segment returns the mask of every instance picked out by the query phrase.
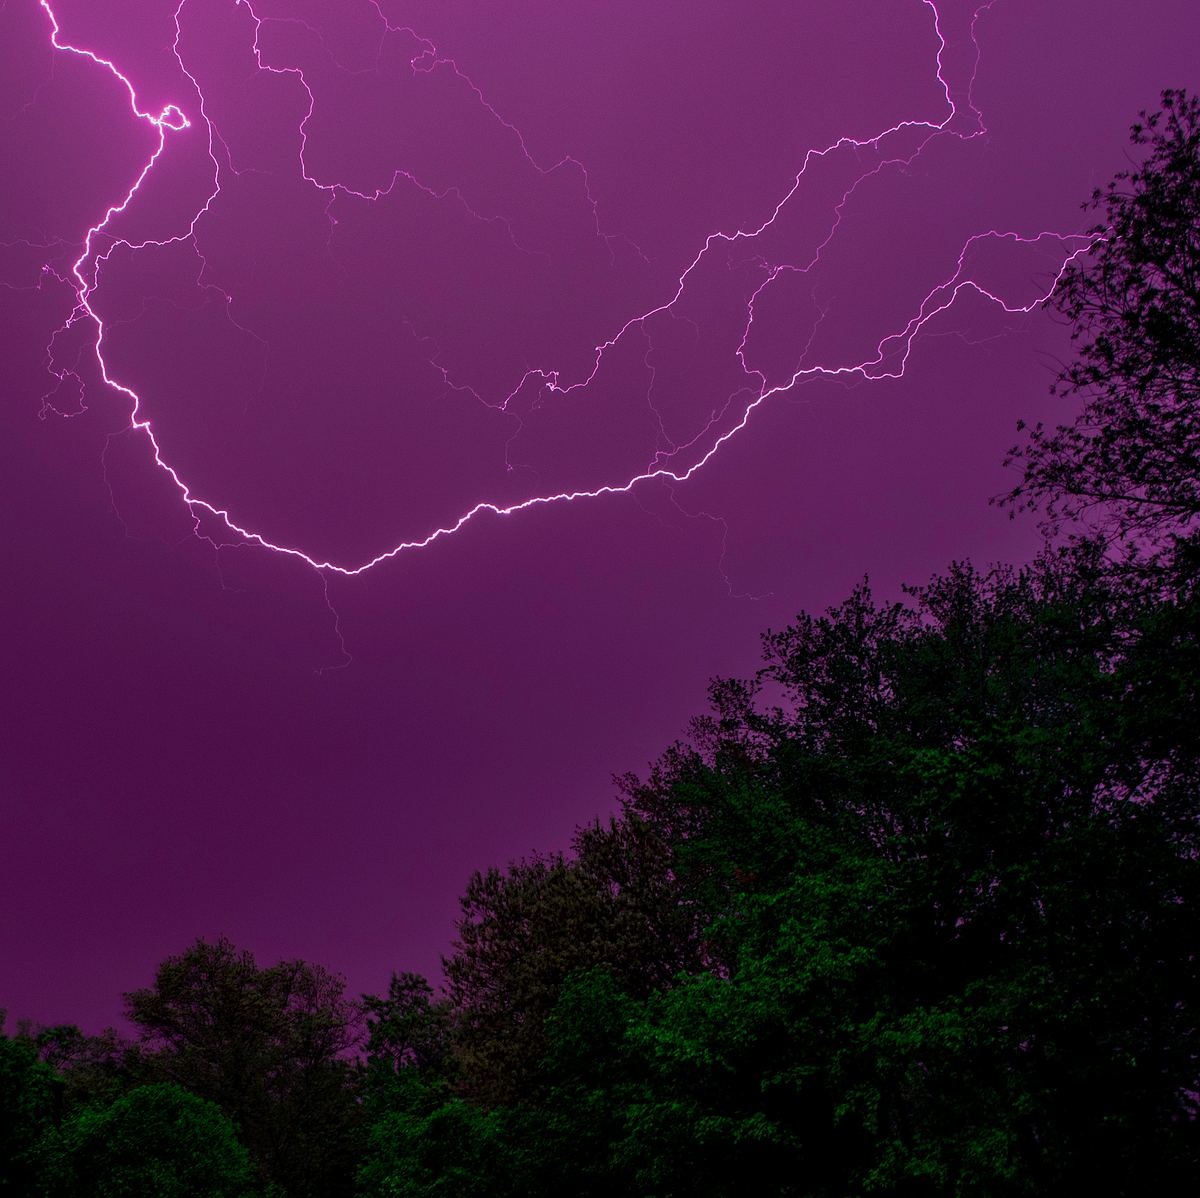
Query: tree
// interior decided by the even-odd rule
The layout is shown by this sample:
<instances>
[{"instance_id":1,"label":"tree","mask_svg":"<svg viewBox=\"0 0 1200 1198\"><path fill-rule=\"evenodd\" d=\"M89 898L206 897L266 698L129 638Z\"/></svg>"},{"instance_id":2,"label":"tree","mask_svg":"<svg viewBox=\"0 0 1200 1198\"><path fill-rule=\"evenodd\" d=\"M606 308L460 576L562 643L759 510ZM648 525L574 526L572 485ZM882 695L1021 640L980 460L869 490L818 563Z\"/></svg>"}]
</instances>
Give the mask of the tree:
<instances>
[{"instance_id":1,"label":"tree","mask_svg":"<svg viewBox=\"0 0 1200 1198\"><path fill-rule=\"evenodd\" d=\"M764 639L766 664L755 680L714 686L715 711L693 750L676 749L627 801L672 842L684 896L710 914L710 942L721 968L652 997L625 1035L649 1065L649 1084L617 1154L639 1163L639 1192L667 1193L734 1193L748 1172L769 1179L763 1193L1037 1193L1072 1185L1118 1195L1179 1188L1200 1177L1197 1095L1200 1090L1200 969L1193 949L1200 932L1200 791L1193 768L1177 763L1173 688L1145 687L1144 637L1129 639L1130 626L1153 624L1158 605L1065 552L1019 572L955 568L897 605L877 605L864 587L823 618L805 617Z\"/></svg>"},{"instance_id":2,"label":"tree","mask_svg":"<svg viewBox=\"0 0 1200 1198\"><path fill-rule=\"evenodd\" d=\"M634 1093L626 1078L622 1042L628 1015L637 1010L637 1002L621 994L610 974L603 970L587 970L567 976L543 1028L546 1056L527 1072L529 1087L521 1101L486 1108L443 1089L436 1090L413 1083L404 1088L404 1102L394 1102L373 1125L367 1158L359 1175L363 1196L510 1196L570 1194L586 1198L632 1193L633 1170L613 1161L610 1149L623 1135L626 1102Z\"/></svg>"},{"instance_id":3,"label":"tree","mask_svg":"<svg viewBox=\"0 0 1200 1198\"><path fill-rule=\"evenodd\" d=\"M450 1013L451 1056L462 1062L460 1090L411 1088L376 1125L364 1178L368 1194L579 1193L762 1195L1030 1195L1077 1187L1114 1195L1183 1190L1200 1178L1200 967L1193 948L1200 937L1200 779L1182 748L1190 735L1174 709L1195 654L1169 668L1156 632L1163 599L1114 576L1086 548L1047 555L1025 570L953 568L897 603L878 604L864 583L840 606L764 636L764 666L752 679L715 682L712 713L641 782L627 781L624 816L602 830L603 851L581 834L575 857L542 858L472 879ZM616 908L618 861L639 860L631 844L647 846L648 858L630 874L655 898Z\"/></svg>"},{"instance_id":4,"label":"tree","mask_svg":"<svg viewBox=\"0 0 1200 1198\"><path fill-rule=\"evenodd\" d=\"M86 1034L73 1024L39 1027L32 1037L40 1057L56 1074L61 1091L63 1113L68 1116L85 1106L110 1103L133 1088L152 1079L140 1046L120 1036L111 1027L96 1035Z\"/></svg>"},{"instance_id":5,"label":"tree","mask_svg":"<svg viewBox=\"0 0 1200 1198\"><path fill-rule=\"evenodd\" d=\"M156 1198L248 1198L256 1192L249 1156L237 1138L233 1126L216 1105L171 1084L139 1086L109 1105L84 1108L45 1144L45 1164L49 1193L69 1198L125 1198L132 1195L152 1195Z\"/></svg>"},{"instance_id":6,"label":"tree","mask_svg":"<svg viewBox=\"0 0 1200 1198\"><path fill-rule=\"evenodd\" d=\"M524 1186L520 1165L521 1153L506 1130L511 1118L507 1110L487 1111L458 1097L448 1097L426 1109L391 1111L372 1125L367 1154L360 1172L358 1193L364 1198L519 1198L539 1192Z\"/></svg>"},{"instance_id":7,"label":"tree","mask_svg":"<svg viewBox=\"0 0 1200 1198\"><path fill-rule=\"evenodd\" d=\"M4 1031L4 1012L0 1009L0 1194L25 1194L34 1192L39 1169L37 1151L41 1138L53 1128L58 1108L58 1082L52 1070L39 1060L36 1046L28 1036L9 1037Z\"/></svg>"},{"instance_id":8,"label":"tree","mask_svg":"<svg viewBox=\"0 0 1200 1198\"><path fill-rule=\"evenodd\" d=\"M347 1055L358 1039L357 1010L345 997L343 980L318 965L289 960L267 968L258 967L252 955L223 938L212 944L202 940L159 966L152 987L126 994L128 1017L141 1031L151 1073L214 1102L234 1121L245 1144L266 1175L290 1195L332 1195L351 1192L360 1125L355 1068Z\"/></svg>"},{"instance_id":9,"label":"tree","mask_svg":"<svg viewBox=\"0 0 1200 1198\"><path fill-rule=\"evenodd\" d=\"M1200 1178L1200 966L1193 948L1200 938L1200 774L1186 702L1200 668L1195 647L1184 653L1175 601L1109 570L1094 544L1048 553L1024 570L957 565L895 603L878 603L864 583L840 606L764 635L764 665L752 679L714 682L711 715L695 722L691 740L669 750L644 782L627 778L622 818L579 834L574 851L473 877L450 962L450 1088L409 1087L375 1127L364 1179L370 1193L744 1194L749 1180L760 1194L1015 1195L1078 1188L1119 1195L1184 1189ZM428 1016L427 990L398 987L396 1042L407 1056Z\"/></svg>"},{"instance_id":10,"label":"tree","mask_svg":"<svg viewBox=\"0 0 1200 1198\"><path fill-rule=\"evenodd\" d=\"M1162 94L1162 108L1132 127L1132 142L1142 154L1141 164L1117 175L1106 189L1095 191L1089 206L1103 215L1090 231L1096 237L1091 253L1070 265L1050 302L1072 323L1079 356L1061 373L1056 391L1083 399L1075 422L1050 430L1039 423L1008 456L1023 466L1023 478L1005 499L1017 507L1044 507L1051 530L1061 522L1094 517L1101 533L1135 559L1160 568L1172 562L1197 577L1197 521L1200 516L1200 98L1169 89Z\"/></svg>"},{"instance_id":11,"label":"tree","mask_svg":"<svg viewBox=\"0 0 1200 1198\"><path fill-rule=\"evenodd\" d=\"M631 818L582 828L576 836L573 855L539 856L510 866L476 873L467 884L454 951L443 963L455 1020L453 1043L458 1082L463 1092L484 1103L511 1102L527 1095L546 1047L545 1024L566 978L575 970L604 966L633 994L647 994L699 960L700 948L688 912L679 905L665 845L644 821Z\"/></svg>"},{"instance_id":12,"label":"tree","mask_svg":"<svg viewBox=\"0 0 1200 1198\"><path fill-rule=\"evenodd\" d=\"M417 973L393 974L385 997L365 995L363 1003L367 1026L367 1056L363 1087L364 1115L376 1129L368 1156L368 1171L379 1172L379 1125L397 1116L403 1120L427 1115L448 1100L455 1072L452 1054L453 1010L446 998L437 998L427 980Z\"/></svg>"},{"instance_id":13,"label":"tree","mask_svg":"<svg viewBox=\"0 0 1200 1198\"><path fill-rule=\"evenodd\" d=\"M410 1068L437 1074L445 1067L449 1048L451 1010L448 1001L436 999L432 988L422 975L407 972L392 975L386 997L365 996L363 1002L367 1026L367 1059L386 1065L389 1072Z\"/></svg>"}]
</instances>

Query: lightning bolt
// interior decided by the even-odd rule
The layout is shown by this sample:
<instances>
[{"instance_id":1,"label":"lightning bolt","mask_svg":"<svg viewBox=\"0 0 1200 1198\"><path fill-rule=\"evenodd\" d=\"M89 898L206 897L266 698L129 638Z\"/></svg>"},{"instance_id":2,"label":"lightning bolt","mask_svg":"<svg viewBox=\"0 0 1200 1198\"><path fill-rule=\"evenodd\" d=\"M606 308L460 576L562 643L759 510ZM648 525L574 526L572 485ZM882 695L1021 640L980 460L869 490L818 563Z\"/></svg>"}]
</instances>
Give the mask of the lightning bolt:
<instances>
[{"instance_id":1,"label":"lightning bolt","mask_svg":"<svg viewBox=\"0 0 1200 1198\"><path fill-rule=\"evenodd\" d=\"M628 494L653 480L682 485L706 467L767 402L817 378L877 380L903 377L921 330L965 294L975 294L1009 314L1029 313L1047 299L1074 260L1092 248L1095 237L1046 231L1030 234L994 229L973 234L962 246L954 269L923 297L905 323L879 340L870 355L850 363L808 362L811 339L790 376L774 383L748 361L747 346L754 328L757 306L782 277L809 274L838 233L847 203L863 183L884 171L906 169L938 138L974 139L987 133L972 96L980 58L977 28L980 18L997 0L982 2L971 15L970 41L975 57L969 82L956 98L943 65L947 47L938 0L915 0L933 26L932 70L945 106L940 119L906 118L866 138L844 136L805 154L789 186L760 223L708 234L661 302L631 316L592 349L590 369L572 380L550 365L529 369L507 395L489 401L432 361L446 382L505 412L526 386L533 384L547 400L587 390L616 346L641 333L651 380L646 399L658 421L659 445L644 470L602 486L536 494L509 504L480 500L446 523L359 562L328 561L294 545L279 543L238 521L228 509L196 493L167 458L137 391L114 375L104 353L111 328L93 306L104 265L118 247L130 252L188 242L205 263L196 245L196 230L220 195L226 171L236 174L229 151L208 113L204 93L182 55L181 13L193 0L181 0L174 12L173 56L199 98L198 110L190 116L175 102L154 113L141 107L134 83L111 59L66 39L50 0L37 0L49 24L53 52L81 57L112 77L126 93L132 118L150 129L154 147L127 189L87 230L80 252L67 273L53 276L68 282L75 294L71 314L50 340L47 362L59 385L84 386L76 367L56 365L56 340L80 324L88 326L97 370L105 385L129 401L129 430L145 438L155 465L170 481L193 517L195 534L216 545L207 529L214 519L238 543L294 558L324 575L327 601L329 575L354 576L450 537L483 515L510 516L539 507L575 503ZM862 165L835 202L827 232L804 262L777 262L762 254L751 259L763 277L748 300L736 358L745 382L695 435L681 445L671 441L654 406L649 325L657 317L674 316L691 278L720 246L745 246L750 253L796 201L809 175L821 164L850 155ZM196 123L205 127L213 187L178 234L156 240L128 240L110 231L114 221L129 210L174 137ZM317 175L308 162L308 125L318 102L301 67L272 65L265 60L259 37L269 18L260 17L248 0L233 0L253 24L253 56L259 71L294 77L308 97L301 125L298 173L307 185L328 196L327 220L336 199L373 204L404 180L437 200L459 202L475 220L504 221L476 211L456 189L438 190L406 170L396 170L388 186L366 191ZM571 169L579 174L597 235L611 247L621 235L604 231L586 167L570 155L550 164L537 161L521 131L504 117L467 73L414 30L390 23L378 0L366 0L379 16L381 39L402 32L418 46L409 66L415 72L451 71L540 175ZM990 241L1055 248L1059 264L1048 287L1030 303L1016 304L974 278L966 260L974 248ZM740 417L721 431L730 410L740 410Z\"/></svg>"}]
</instances>

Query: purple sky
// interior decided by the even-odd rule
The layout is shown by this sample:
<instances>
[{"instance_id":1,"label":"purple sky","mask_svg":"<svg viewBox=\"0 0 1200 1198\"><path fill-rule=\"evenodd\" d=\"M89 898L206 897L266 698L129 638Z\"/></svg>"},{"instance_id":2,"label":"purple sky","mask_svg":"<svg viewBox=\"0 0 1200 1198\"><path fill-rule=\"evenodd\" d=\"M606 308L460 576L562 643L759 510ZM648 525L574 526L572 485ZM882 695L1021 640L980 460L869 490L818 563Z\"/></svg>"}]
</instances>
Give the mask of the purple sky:
<instances>
[{"instance_id":1,"label":"purple sky","mask_svg":"<svg viewBox=\"0 0 1200 1198\"><path fill-rule=\"evenodd\" d=\"M535 0L252 0L55 0L59 42L112 61L113 69L51 44L51 15L34 0L0 2L0 296L5 419L0 465L4 541L0 1001L13 1015L102 1026L163 956L223 932L267 959L300 954L344 971L353 990L382 989L392 968L436 972L470 870L566 842L575 824L613 809L612 773L644 768L702 707L706 679L755 667L758 631L839 599L865 572L885 594L960 557L1020 560L1037 546L1033 527L989 508L1016 419L1058 416L1047 387L1067 346L1064 330L1033 306L1079 241L1081 200L1125 161L1127 126L1164 86L1197 86L1200 13L1193 0L996 0L990 5L922 0ZM485 504L456 531L356 573L319 570L280 547L350 571ZM85 241L136 180L163 143L134 198ZM134 85L141 120L114 69Z\"/></svg>"}]
</instances>

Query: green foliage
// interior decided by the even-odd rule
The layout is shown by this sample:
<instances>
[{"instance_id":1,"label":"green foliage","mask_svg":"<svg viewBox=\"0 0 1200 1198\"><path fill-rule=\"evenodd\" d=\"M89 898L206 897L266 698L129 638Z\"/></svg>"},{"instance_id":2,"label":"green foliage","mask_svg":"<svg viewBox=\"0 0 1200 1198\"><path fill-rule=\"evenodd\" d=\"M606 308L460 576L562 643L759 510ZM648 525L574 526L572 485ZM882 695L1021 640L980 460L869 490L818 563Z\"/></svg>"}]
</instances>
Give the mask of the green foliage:
<instances>
[{"instance_id":1,"label":"green foliage","mask_svg":"<svg viewBox=\"0 0 1200 1198\"><path fill-rule=\"evenodd\" d=\"M425 1116L450 1097L449 1080L456 1073L451 1055L453 1010L447 1000L437 998L426 979L416 973L393 974L385 997L366 995L363 1002L367 1025L367 1056L363 1079L363 1098L366 1118L374 1125L392 1115Z\"/></svg>"},{"instance_id":2,"label":"green foliage","mask_svg":"<svg viewBox=\"0 0 1200 1198\"><path fill-rule=\"evenodd\" d=\"M427 1083L418 1069L407 1069L390 1093L389 1111L374 1123L368 1159L360 1173L361 1193L368 1198L387 1195L510 1196L569 1193L600 1198L627 1190L633 1173L610 1160L610 1146L623 1125L622 1102L633 1096L624 1078L620 1047L627 1016L637 1010L635 1001L625 998L608 972L595 970L569 976L543 1029L548 1056L538 1069L530 1071L530 1090L517 1101L488 1109Z\"/></svg>"},{"instance_id":3,"label":"green foliage","mask_svg":"<svg viewBox=\"0 0 1200 1198\"><path fill-rule=\"evenodd\" d=\"M71 1114L85 1106L109 1103L138 1085L151 1081L151 1067L138 1045L129 1042L110 1028L99 1034L87 1035L74 1025L57 1025L39 1029L33 1038L40 1058L57 1074L64 1114Z\"/></svg>"},{"instance_id":4,"label":"green foliage","mask_svg":"<svg viewBox=\"0 0 1200 1198\"><path fill-rule=\"evenodd\" d=\"M449 1098L426 1111L391 1111L372 1126L368 1156L359 1174L359 1192L362 1198L472 1198L483 1195L507 1198L538 1192L519 1185L520 1161L506 1132L509 1120L505 1111L489 1112L459 1098Z\"/></svg>"},{"instance_id":5,"label":"green foliage","mask_svg":"<svg viewBox=\"0 0 1200 1198\"><path fill-rule=\"evenodd\" d=\"M39 1060L35 1044L26 1036L9 1037L4 1031L4 1012L0 1010L0 1194L24 1195L32 1192L38 1172L37 1151L40 1140L53 1126L57 1108L56 1080L52 1070Z\"/></svg>"},{"instance_id":6,"label":"green foliage","mask_svg":"<svg viewBox=\"0 0 1200 1198\"><path fill-rule=\"evenodd\" d=\"M161 964L151 987L127 994L129 1019L142 1030L146 1068L151 1078L174 1082L195 1094L213 1101L234 1121L247 1148L264 1173L289 1196L313 1195L321 1198L351 1192L361 1130L356 1068L347 1055L358 1039L357 1010L345 998L342 980L321 967L295 960L259 968L251 954L222 939L212 944L201 941Z\"/></svg>"},{"instance_id":7,"label":"green foliage","mask_svg":"<svg viewBox=\"0 0 1200 1198\"><path fill-rule=\"evenodd\" d=\"M576 837L574 857L548 856L474 874L464 895L455 950L444 964L455 1021L454 1052L457 1074L465 1093L486 1104L517 1101L535 1081L538 1063L546 1049L544 1025L566 978L576 970L607 966L632 993L646 994L700 959L690 914L680 907L670 872L668 846L642 821L631 819L583 828Z\"/></svg>"},{"instance_id":8,"label":"green foliage","mask_svg":"<svg viewBox=\"0 0 1200 1198\"><path fill-rule=\"evenodd\" d=\"M1083 547L1015 572L956 566L898 604L878 605L863 585L842 606L764 637L764 666L753 680L713 685L713 715L697 723L692 744L674 747L643 784L627 780L625 824L669 853L646 871L674 910L674 976L651 973L642 956L658 942L598 935L566 898L573 863L565 858L494 874L472 894L488 898L476 962L492 970L485 994L521 1043L511 1092L424 1092L424 1103L375 1126L371 1193L476 1193L706 1195L760 1194L1023 1195L1078 1188L1127 1195L1181 1188L1200 1177L1197 922L1199 871L1194 734L1176 706L1194 682L1194 653L1178 659L1189 610L1107 575ZM449 1012L453 1055L464 1009ZM478 1045L479 1023L466 1025L467 1052Z\"/></svg>"},{"instance_id":9,"label":"green foliage","mask_svg":"<svg viewBox=\"0 0 1200 1198\"><path fill-rule=\"evenodd\" d=\"M109 1105L83 1109L50 1138L43 1151L50 1194L72 1198L246 1198L256 1193L249 1156L237 1139L234 1128L218 1107L170 1083L138 1087Z\"/></svg>"},{"instance_id":10,"label":"green foliage","mask_svg":"<svg viewBox=\"0 0 1200 1198\"><path fill-rule=\"evenodd\" d=\"M935 1193L1034 1193L1087 1178L1110 1193L1137 1193L1150 1177L1176 1182L1195 1167L1196 971L1196 780L1170 755L1151 760L1142 727L1159 722L1145 710L1136 722L1120 717L1129 679L1117 593L1066 558L984 578L962 566L914 594L911 606L877 609L864 588L824 619L805 618L765 640L767 666L751 684L718 688L706 753L678 754L631 799L650 818L689 832L678 842L684 886L714 913L713 935L729 977L697 979L663 997L654 1042L659 1059L678 1066L674 1094L716 1094L692 1113L697 1127L719 1118L729 1152L744 1138L735 1116L774 1146L791 1141L794 1163L832 1181L801 1192L895 1191L922 1184ZM739 1115L727 1105L738 1087L717 1082L720 1076L761 1082L761 1095ZM782 701L764 710L753 701L770 685ZM700 1019L705 1004L722 1012L713 1024ZM753 1054L762 1050L774 1064L767 1074ZM1141 695L1170 709L1172 695Z\"/></svg>"},{"instance_id":11,"label":"green foliage","mask_svg":"<svg viewBox=\"0 0 1200 1198\"><path fill-rule=\"evenodd\" d=\"M369 1060L385 1062L393 1069L414 1068L435 1072L443 1067L449 1050L450 1008L446 1000L435 1000L433 989L422 975L411 973L393 974L386 997L365 996L363 1004L368 1028L367 1048Z\"/></svg>"}]
</instances>

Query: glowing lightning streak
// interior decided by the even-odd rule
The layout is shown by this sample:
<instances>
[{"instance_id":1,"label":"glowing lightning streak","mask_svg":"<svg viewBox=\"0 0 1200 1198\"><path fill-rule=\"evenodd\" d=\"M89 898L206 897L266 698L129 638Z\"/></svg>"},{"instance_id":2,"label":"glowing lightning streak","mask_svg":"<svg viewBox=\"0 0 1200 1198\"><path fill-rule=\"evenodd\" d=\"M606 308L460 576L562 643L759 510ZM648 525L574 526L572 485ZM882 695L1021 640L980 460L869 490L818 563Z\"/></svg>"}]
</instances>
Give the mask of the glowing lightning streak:
<instances>
[{"instance_id":1,"label":"glowing lightning streak","mask_svg":"<svg viewBox=\"0 0 1200 1198\"><path fill-rule=\"evenodd\" d=\"M120 203L109 206L102 219L88 229L81 254L72 267L77 302L64 328L87 316L96 326L95 356L104 383L130 399L130 428L147 435L156 465L169 477L200 527L199 511L211 514L243 542L298 559L317 570L349 576L360 574L407 551L420 549L453 535L483 512L503 516L542 506L630 493L637 485L657 478L683 484L717 455L724 444L741 432L758 406L809 378L855 376L870 380L903 376L915 338L928 322L952 306L962 291L973 291L1011 314L1030 312L1051 295L1072 261L1093 246L1093 237L1044 233L1029 237L994 230L972 236L963 246L954 273L928 293L904 328L881 339L873 357L854 365L798 367L788 380L768 388L763 374L746 366L743 353L754 319L754 302L783 270L808 271L837 231L845 202L860 183L886 166L912 162L932 138L945 132L959 114L942 69L946 44L935 0L920 0L932 12L937 41L936 74L949 110L943 121L903 120L869 139L841 138L822 149L808 151L790 189L758 227L711 233L681 276L671 299L627 321L614 336L595 347L593 367L584 379L563 385L556 370L529 370L500 407L505 407L530 378L538 380L550 392L563 395L588 387L600 370L604 356L632 329L672 309L682 296L689 278L715 244L751 241L772 227L799 189L810 165L842 149L878 149L885 140L909 130L923 130L928 134L909 157L885 161L856 179L835 208L834 226L807 267L773 267L748 304L748 319L737 355L746 373L762 383L738 421L715 439L703 455L684 469L655 465L621 483L533 497L508 505L480 501L453 521L416 540L404 541L354 567L315 558L297 548L278 544L237 523L229 512L195 495L163 455L149 420L140 416L141 400L136 392L110 375L103 353L106 326L91 304L101 265L119 244L134 249L172 244L191 239L200 220L220 192L220 167L214 148L214 127L205 112L203 93L179 55L180 15L188 0L181 0L174 14L176 33L173 50L180 67L200 95L200 112L208 131L208 151L214 167L214 190L193 217L185 233L160 241L129 242L117 239L103 254L94 254L93 245L116 216L126 211L164 150L168 133L188 129L192 124L177 105L168 105L157 115L139 109L134 85L111 61L94 52L62 41L60 26L48 0L38 0L50 21L53 49L83 57L110 72L126 90L134 116L155 130L158 144ZM1028 305L1012 305L966 275L965 258L973 245L991 237L1029 245L1048 239L1076 247L1066 254L1048 291ZM445 64L472 89L492 116L515 135L527 160L543 175L569 162L583 171L586 193L595 216L596 210L582 165L569 157L549 169L534 162L519 131L500 116L475 84L451 60L440 58L431 42L416 38L425 49L419 57L426 71ZM255 24L254 54L261 70L297 75L310 100L308 112L301 126L301 174L316 189L372 200L385 193L356 193L343 185L318 183L304 163L305 125L316 101L300 69L264 66L257 41L262 22L246 0L234 0L248 11ZM974 26L995 0L988 0L974 12L970 36L979 58ZM376 1L371 0L389 32L401 31L388 23ZM968 88L968 109L978 118ZM84 275L91 259L91 281Z\"/></svg>"}]
</instances>

